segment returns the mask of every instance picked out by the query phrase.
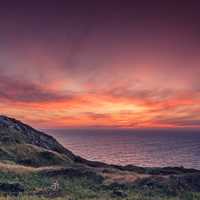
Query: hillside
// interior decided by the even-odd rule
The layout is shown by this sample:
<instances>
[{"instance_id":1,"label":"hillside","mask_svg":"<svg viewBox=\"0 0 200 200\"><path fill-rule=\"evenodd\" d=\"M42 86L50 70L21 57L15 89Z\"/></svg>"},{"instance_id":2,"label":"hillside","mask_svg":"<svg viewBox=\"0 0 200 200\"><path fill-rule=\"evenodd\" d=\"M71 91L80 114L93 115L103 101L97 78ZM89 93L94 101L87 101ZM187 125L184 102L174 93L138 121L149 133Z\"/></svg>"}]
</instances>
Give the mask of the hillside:
<instances>
[{"instance_id":1,"label":"hillside","mask_svg":"<svg viewBox=\"0 0 200 200\"><path fill-rule=\"evenodd\" d=\"M124 166L109 165L105 163L89 161L75 155L60 144L52 137L46 134L36 130L29 126L17 120L0 115L0 199L34 199L53 199L58 197L64 200L75 199L112 200L110 199L145 200L200 200L200 171L193 169L186 169L182 167L148 168L139 167L130 165Z\"/></svg>"},{"instance_id":2,"label":"hillside","mask_svg":"<svg viewBox=\"0 0 200 200\"><path fill-rule=\"evenodd\" d=\"M3 116L0 116L0 161L9 161L18 164L37 166L50 165L58 165L70 163L74 161L75 157L72 152L66 149L60 144L52 137L46 134L36 130L29 126L21 122L14 119Z\"/></svg>"}]
</instances>

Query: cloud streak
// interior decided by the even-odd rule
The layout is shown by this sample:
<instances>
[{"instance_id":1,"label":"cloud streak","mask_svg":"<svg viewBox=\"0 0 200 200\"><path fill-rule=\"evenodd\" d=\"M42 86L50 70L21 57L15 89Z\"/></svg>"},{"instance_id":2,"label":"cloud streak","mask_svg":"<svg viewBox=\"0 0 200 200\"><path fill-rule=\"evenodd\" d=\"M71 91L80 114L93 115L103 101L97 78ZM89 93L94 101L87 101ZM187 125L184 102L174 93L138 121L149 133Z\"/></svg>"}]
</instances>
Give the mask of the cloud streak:
<instances>
[{"instance_id":1,"label":"cloud streak","mask_svg":"<svg viewBox=\"0 0 200 200\"><path fill-rule=\"evenodd\" d=\"M22 118L26 121L40 127L86 127L139 128L144 128L159 127L164 128L168 127L172 128L179 127L199 127L200 118L198 114L200 110L200 94L193 91L155 91L147 90L141 91L135 90L129 91L125 88L120 88L108 91L102 91L102 90L94 92L89 91L82 93L68 94L58 91L53 91L49 88L45 88L25 81L20 80L20 81L8 79L8 77L0 76L0 97L1 101L0 106L3 113L16 117Z\"/></svg>"},{"instance_id":2,"label":"cloud streak","mask_svg":"<svg viewBox=\"0 0 200 200\"><path fill-rule=\"evenodd\" d=\"M31 83L26 81L20 80L15 80L6 76L4 76L0 75L0 99L3 100L12 102L31 103L32 103L53 102L66 100L70 100L74 97L72 95L68 95L60 94L57 92L49 90L43 88L39 85Z\"/></svg>"},{"instance_id":3,"label":"cloud streak","mask_svg":"<svg viewBox=\"0 0 200 200\"><path fill-rule=\"evenodd\" d=\"M154 127L199 127L200 118L198 114L200 110L200 50L199 7L194 5L189 6L182 3L176 10L172 2L142 4L138 2L122 3L118 1L87 3L70 3L65 1L57 3L39 3L35 2L11 4L3 3L0 8L0 25L1 29L0 46L0 107L1 113L22 119L26 122L39 127L125 127L130 128L141 127L145 128Z\"/></svg>"}]
</instances>

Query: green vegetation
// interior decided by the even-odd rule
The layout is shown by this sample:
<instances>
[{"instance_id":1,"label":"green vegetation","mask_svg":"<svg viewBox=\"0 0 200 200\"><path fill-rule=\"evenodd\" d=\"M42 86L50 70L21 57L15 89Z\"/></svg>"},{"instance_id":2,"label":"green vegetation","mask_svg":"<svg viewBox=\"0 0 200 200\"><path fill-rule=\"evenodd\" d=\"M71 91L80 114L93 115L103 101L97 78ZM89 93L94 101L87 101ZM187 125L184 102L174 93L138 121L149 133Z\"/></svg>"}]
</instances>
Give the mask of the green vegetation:
<instances>
[{"instance_id":1,"label":"green vegetation","mask_svg":"<svg viewBox=\"0 0 200 200\"><path fill-rule=\"evenodd\" d=\"M62 165L67 165L71 162L68 158L68 157L63 154L60 154L56 152L44 149L45 148L38 147L34 145L28 144L7 144L5 145L1 145L0 148L0 160L4 161L8 161L12 162L16 164L22 164L24 165L37 167L42 166Z\"/></svg>"},{"instance_id":2,"label":"green vegetation","mask_svg":"<svg viewBox=\"0 0 200 200\"><path fill-rule=\"evenodd\" d=\"M46 200L50 199L59 200L200 200L200 171L192 169L186 169L182 167L150 168L144 168L130 165L126 166L119 166L109 165L102 163L89 161L76 156L57 142L54 138L38 131L16 120L2 116L0 116L0 200Z\"/></svg>"},{"instance_id":3,"label":"green vegetation","mask_svg":"<svg viewBox=\"0 0 200 200\"><path fill-rule=\"evenodd\" d=\"M195 193L188 193L185 195L183 195L175 197L163 197L155 195L156 196L149 197L144 195L140 193L132 193L131 195L126 198L116 198L109 195L105 195L99 196L101 195L96 195L92 197L88 197L88 195L80 197L70 197L68 196L51 198L47 197L32 196L22 195L17 197L5 196L0 197L0 200L50 200L48 199L57 200L96 200L198 200L200 199L200 195Z\"/></svg>"},{"instance_id":4,"label":"green vegetation","mask_svg":"<svg viewBox=\"0 0 200 200\"><path fill-rule=\"evenodd\" d=\"M6 192L1 192L0 200L42 200L52 199L59 200L111 200L113 199L120 200L124 199L129 200L200 200L200 193L189 192L185 191L185 192L178 191L175 193L170 193L167 189L165 190L159 187L152 188L138 188L133 185L135 184L119 184L117 183L105 184L104 180L99 178L98 174L91 175L85 172L79 175L79 177L75 176L71 176L67 173L60 176L54 175L52 172L48 177L49 171L44 171L40 172L36 172L17 174L12 172L0 173L0 183L8 184L7 187L13 188ZM20 187L23 188L23 192L18 191ZM55 181L57 184L57 188L54 188Z\"/></svg>"}]
</instances>

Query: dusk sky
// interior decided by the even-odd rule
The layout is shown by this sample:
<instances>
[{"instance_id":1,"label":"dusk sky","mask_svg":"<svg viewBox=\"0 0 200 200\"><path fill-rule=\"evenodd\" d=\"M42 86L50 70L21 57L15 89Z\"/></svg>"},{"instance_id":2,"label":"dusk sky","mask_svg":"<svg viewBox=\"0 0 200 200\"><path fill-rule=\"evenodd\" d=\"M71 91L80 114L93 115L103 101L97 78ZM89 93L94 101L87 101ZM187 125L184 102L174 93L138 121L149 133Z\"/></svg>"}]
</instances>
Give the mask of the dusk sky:
<instances>
[{"instance_id":1,"label":"dusk sky","mask_svg":"<svg viewBox=\"0 0 200 200\"><path fill-rule=\"evenodd\" d=\"M68 1L44 1L4 1L0 6L0 113L6 115L17 118L39 128L92 127L133 128L161 128L176 127L199 128L200 124L200 5L189 0L187 4L182 1L146 1L77 1L73 4Z\"/></svg>"}]
</instances>

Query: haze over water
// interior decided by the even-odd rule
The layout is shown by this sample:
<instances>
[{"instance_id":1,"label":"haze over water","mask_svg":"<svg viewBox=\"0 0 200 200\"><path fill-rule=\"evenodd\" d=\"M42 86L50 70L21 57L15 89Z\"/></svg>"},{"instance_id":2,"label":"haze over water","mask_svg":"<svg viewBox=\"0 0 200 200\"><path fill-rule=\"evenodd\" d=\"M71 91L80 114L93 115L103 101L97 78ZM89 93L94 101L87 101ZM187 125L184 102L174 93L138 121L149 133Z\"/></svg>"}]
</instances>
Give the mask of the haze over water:
<instances>
[{"instance_id":1,"label":"haze over water","mask_svg":"<svg viewBox=\"0 0 200 200\"><path fill-rule=\"evenodd\" d=\"M199 131L181 130L183 131L172 130L168 131L164 130L151 130L146 131L142 130L104 130L68 130L50 131L64 146L72 151L76 154L90 160L101 161L112 164L124 165L131 164L139 166L153 167L174 166L183 166L187 168L195 168L200 169L200 135Z\"/></svg>"}]
</instances>

